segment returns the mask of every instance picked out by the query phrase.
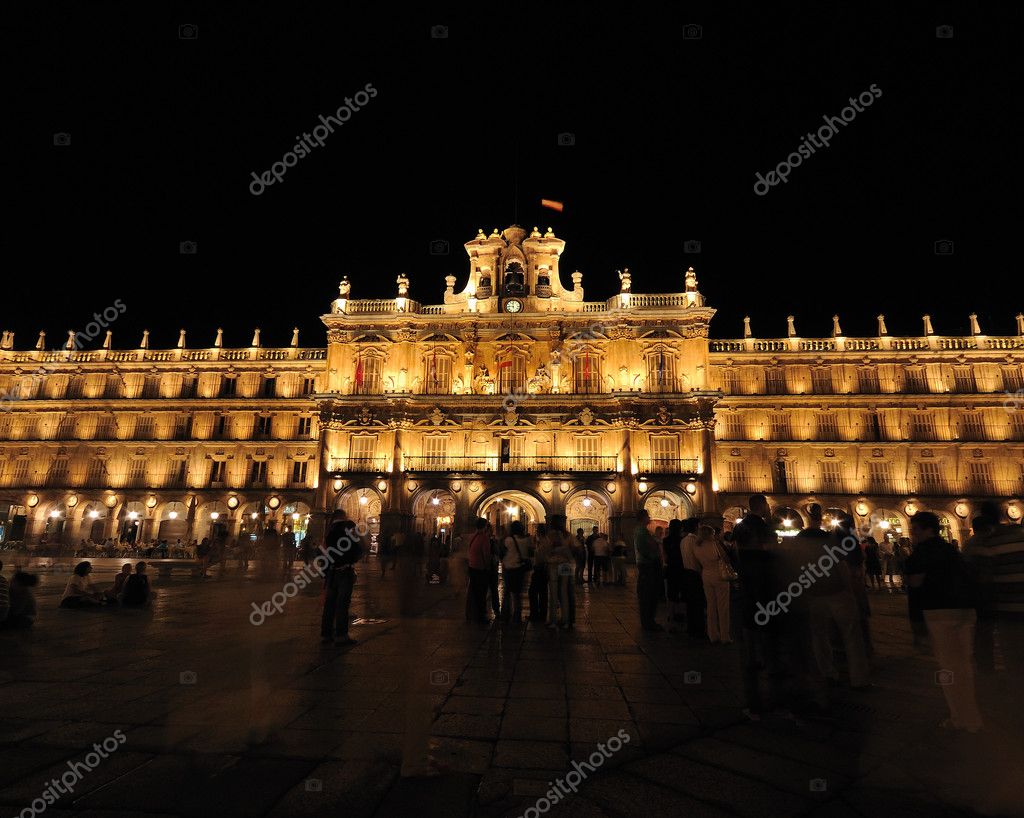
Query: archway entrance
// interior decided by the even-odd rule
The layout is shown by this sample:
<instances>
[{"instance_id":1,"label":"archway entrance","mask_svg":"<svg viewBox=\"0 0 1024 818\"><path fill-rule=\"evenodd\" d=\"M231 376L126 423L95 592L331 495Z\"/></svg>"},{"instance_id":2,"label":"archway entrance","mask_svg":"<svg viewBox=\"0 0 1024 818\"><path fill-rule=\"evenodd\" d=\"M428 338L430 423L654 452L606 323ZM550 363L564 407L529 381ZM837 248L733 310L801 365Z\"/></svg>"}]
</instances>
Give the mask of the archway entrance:
<instances>
[{"instance_id":1,"label":"archway entrance","mask_svg":"<svg viewBox=\"0 0 1024 818\"><path fill-rule=\"evenodd\" d=\"M603 495L589 489L585 488L569 497L566 504L567 525L570 533L574 534L582 527L585 537L591 534L593 527L597 527L600 532L609 534L609 517L610 509Z\"/></svg>"},{"instance_id":2,"label":"archway entrance","mask_svg":"<svg viewBox=\"0 0 1024 818\"><path fill-rule=\"evenodd\" d=\"M528 533L534 533L538 523L544 522L547 513L540 501L525 492L514 490L498 492L480 501L477 516L486 518L492 525L496 533L507 532L512 522L519 519L524 525Z\"/></svg>"},{"instance_id":3,"label":"archway entrance","mask_svg":"<svg viewBox=\"0 0 1024 818\"><path fill-rule=\"evenodd\" d=\"M84 505L82 513L81 538L99 544L104 542L107 520L108 509L102 502L90 501Z\"/></svg>"},{"instance_id":4,"label":"archway entrance","mask_svg":"<svg viewBox=\"0 0 1024 818\"><path fill-rule=\"evenodd\" d=\"M187 545L188 509L184 503L179 501L173 501L166 504L161 512L157 537L161 541L166 541L170 546L183 545Z\"/></svg>"},{"instance_id":5,"label":"archway entrance","mask_svg":"<svg viewBox=\"0 0 1024 818\"><path fill-rule=\"evenodd\" d=\"M893 543L898 542L901 538L909 536L909 530L904 515L896 511L882 508L878 508L872 512L868 521L868 534L878 543L886 542Z\"/></svg>"},{"instance_id":6,"label":"archway entrance","mask_svg":"<svg viewBox=\"0 0 1024 818\"><path fill-rule=\"evenodd\" d=\"M413 503L413 514L415 518L415 530L423 534L427 540L436 535L441 537L442 542L447 542L460 524L465 528L464 522L456 520L456 500L452 493L444 489L429 489L421 492Z\"/></svg>"},{"instance_id":7,"label":"archway entrance","mask_svg":"<svg viewBox=\"0 0 1024 818\"><path fill-rule=\"evenodd\" d=\"M349 518L368 530L369 548L375 554L380 530L380 516L382 508L382 499L380 493L373 487L350 487L338 496L336 502L336 508L345 511Z\"/></svg>"},{"instance_id":8,"label":"archway entrance","mask_svg":"<svg viewBox=\"0 0 1024 818\"><path fill-rule=\"evenodd\" d=\"M644 508L651 517L651 530L656 531L659 527L666 531L669 523L672 519L686 519L693 515L692 505L689 498L682 492L672 488L662 487L655 487L649 490L644 500Z\"/></svg>"}]
</instances>

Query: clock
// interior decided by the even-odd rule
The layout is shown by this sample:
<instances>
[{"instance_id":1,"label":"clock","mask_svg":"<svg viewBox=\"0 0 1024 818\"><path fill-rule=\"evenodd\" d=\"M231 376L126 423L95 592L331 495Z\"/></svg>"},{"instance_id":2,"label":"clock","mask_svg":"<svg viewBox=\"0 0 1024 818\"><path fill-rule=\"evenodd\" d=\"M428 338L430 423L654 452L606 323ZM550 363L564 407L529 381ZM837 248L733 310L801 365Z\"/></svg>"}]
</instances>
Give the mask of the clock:
<instances>
[{"instance_id":1,"label":"clock","mask_svg":"<svg viewBox=\"0 0 1024 818\"><path fill-rule=\"evenodd\" d=\"M523 303L520 299L512 298L505 301L504 310L509 313L518 313L522 311L523 307Z\"/></svg>"}]
</instances>

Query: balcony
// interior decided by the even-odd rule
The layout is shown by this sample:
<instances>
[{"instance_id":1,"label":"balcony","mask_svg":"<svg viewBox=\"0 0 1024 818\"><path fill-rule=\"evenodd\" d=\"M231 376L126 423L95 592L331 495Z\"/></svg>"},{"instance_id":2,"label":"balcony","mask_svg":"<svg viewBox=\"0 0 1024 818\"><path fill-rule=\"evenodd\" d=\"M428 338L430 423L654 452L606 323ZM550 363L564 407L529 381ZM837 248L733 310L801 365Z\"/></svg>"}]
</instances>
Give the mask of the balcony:
<instances>
[{"instance_id":1,"label":"balcony","mask_svg":"<svg viewBox=\"0 0 1024 818\"><path fill-rule=\"evenodd\" d=\"M500 456L437 456L406 456L404 460L405 470L412 472L547 472L567 473L572 472L614 472L616 468L616 459L615 455L607 456L512 456L506 463L502 463Z\"/></svg>"},{"instance_id":2,"label":"balcony","mask_svg":"<svg viewBox=\"0 0 1024 818\"><path fill-rule=\"evenodd\" d=\"M386 458L382 456L354 456L352 457L331 457L329 463L329 470L333 472L356 473L382 473L386 467Z\"/></svg>"},{"instance_id":3,"label":"balcony","mask_svg":"<svg viewBox=\"0 0 1024 818\"><path fill-rule=\"evenodd\" d=\"M668 474L693 475L697 473L698 463L697 458L659 458L639 458L639 470L641 474Z\"/></svg>"}]
</instances>

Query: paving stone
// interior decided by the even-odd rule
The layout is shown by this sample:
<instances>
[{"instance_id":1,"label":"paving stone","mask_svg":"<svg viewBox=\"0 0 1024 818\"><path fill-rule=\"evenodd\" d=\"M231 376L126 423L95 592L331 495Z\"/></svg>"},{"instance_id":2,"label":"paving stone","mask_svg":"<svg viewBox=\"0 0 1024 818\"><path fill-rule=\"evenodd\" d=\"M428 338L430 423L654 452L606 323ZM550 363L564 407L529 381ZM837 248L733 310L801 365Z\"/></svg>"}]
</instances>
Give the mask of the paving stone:
<instances>
[{"instance_id":1,"label":"paving stone","mask_svg":"<svg viewBox=\"0 0 1024 818\"><path fill-rule=\"evenodd\" d=\"M506 702L505 698L483 697L452 696L444 704L442 712L447 713L458 713L470 715L481 715L500 716L504 710Z\"/></svg>"},{"instance_id":2,"label":"paving stone","mask_svg":"<svg viewBox=\"0 0 1024 818\"><path fill-rule=\"evenodd\" d=\"M507 715L502 719L500 737L504 739L515 739L565 742L568 738L566 717L549 717L523 716L511 717Z\"/></svg>"},{"instance_id":3,"label":"paving stone","mask_svg":"<svg viewBox=\"0 0 1024 818\"><path fill-rule=\"evenodd\" d=\"M336 816L341 814L355 818L373 816L388 790L398 778L398 767L377 762L353 761L323 762L310 771L307 777L291 788L269 813L270 818L290 818L294 816Z\"/></svg>"},{"instance_id":4,"label":"paving stone","mask_svg":"<svg viewBox=\"0 0 1024 818\"><path fill-rule=\"evenodd\" d=\"M731 813L720 808L650 782L649 780L617 771L596 777L584 783L580 791L587 800L616 815L641 815L647 818L678 818L683 815L689 818L723 818Z\"/></svg>"},{"instance_id":5,"label":"paving stone","mask_svg":"<svg viewBox=\"0 0 1024 818\"><path fill-rule=\"evenodd\" d=\"M548 742L533 740L516 740L500 739L497 744L494 756L494 764L499 767L518 768L560 769L568 766L569 760L564 742Z\"/></svg>"},{"instance_id":6,"label":"paving stone","mask_svg":"<svg viewBox=\"0 0 1024 818\"><path fill-rule=\"evenodd\" d=\"M456 736L460 737L497 740L499 731L500 717L494 716L481 716L456 713L444 713L433 723L432 732L437 735Z\"/></svg>"},{"instance_id":7,"label":"paving stone","mask_svg":"<svg viewBox=\"0 0 1024 818\"><path fill-rule=\"evenodd\" d=\"M17 803L26 805L49 789L56 796L56 806L70 807L89 793L106 784L134 771L153 758L149 754L134 752L124 749L117 749L90 769L84 760L88 754L84 752L78 752L59 763L37 771L0 790L0 803ZM62 786L57 788L53 783L54 779ZM62 788L66 789L69 785L71 791L61 792Z\"/></svg>"}]
</instances>

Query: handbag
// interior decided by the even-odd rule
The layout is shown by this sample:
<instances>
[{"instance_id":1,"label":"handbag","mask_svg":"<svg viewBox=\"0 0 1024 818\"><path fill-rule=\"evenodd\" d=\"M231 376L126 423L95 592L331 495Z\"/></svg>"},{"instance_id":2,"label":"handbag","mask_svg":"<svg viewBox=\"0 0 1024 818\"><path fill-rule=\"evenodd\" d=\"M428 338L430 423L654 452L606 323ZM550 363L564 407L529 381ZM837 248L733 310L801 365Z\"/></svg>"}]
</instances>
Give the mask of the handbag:
<instances>
[{"instance_id":1,"label":"handbag","mask_svg":"<svg viewBox=\"0 0 1024 818\"><path fill-rule=\"evenodd\" d=\"M733 567L732 564L720 543L716 541L716 546L719 556L719 571L721 580L727 582L735 582L738 578L738 574Z\"/></svg>"}]
</instances>

